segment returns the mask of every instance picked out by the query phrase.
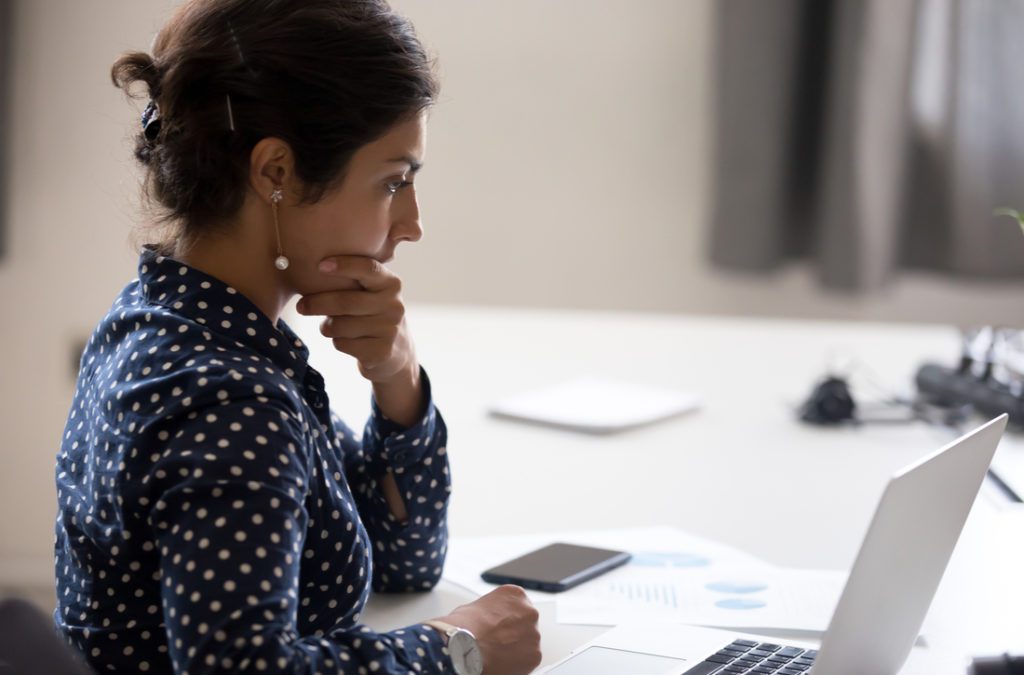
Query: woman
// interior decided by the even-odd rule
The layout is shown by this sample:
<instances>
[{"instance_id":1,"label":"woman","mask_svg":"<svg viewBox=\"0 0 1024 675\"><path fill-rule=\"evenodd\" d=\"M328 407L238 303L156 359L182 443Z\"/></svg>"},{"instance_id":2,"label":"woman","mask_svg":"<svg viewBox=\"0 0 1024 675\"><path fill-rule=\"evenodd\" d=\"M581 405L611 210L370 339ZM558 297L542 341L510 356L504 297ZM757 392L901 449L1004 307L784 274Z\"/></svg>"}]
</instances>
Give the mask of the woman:
<instances>
[{"instance_id":1,"label":"woman","mask_svg":"<svg viewBox=\"0 0 1024 675\"><path fill-rule=\"evenodd\" d=\"M138 277L119 296L86 347L57 466L57 627L97 670L195 673L247 669L283 672L471 673L511 674L528 672L540 662L536 614L520 589L505 586L435 622L379 634L357 623L371 586L379 592L430 590L439 580L445 555L449 485L445 425L434 406L404 321L399 280L384 266L400 243L422 237L413 179L424 158L425 115L438 91L428 60L410 25L380 0L196 0L183 6L160 32L150 54L126 53L113 66L114 83L125 89L140 82L149 92L135 153L145 170L148 193L170 227L161 243L143 248ZM300 313L325 317L321 329L339 351L354 356L373 389L373 411L360 440L329 410L323 379L307 362L307 349L278 316L296 294Z\"/></svg>"}]
</instances>

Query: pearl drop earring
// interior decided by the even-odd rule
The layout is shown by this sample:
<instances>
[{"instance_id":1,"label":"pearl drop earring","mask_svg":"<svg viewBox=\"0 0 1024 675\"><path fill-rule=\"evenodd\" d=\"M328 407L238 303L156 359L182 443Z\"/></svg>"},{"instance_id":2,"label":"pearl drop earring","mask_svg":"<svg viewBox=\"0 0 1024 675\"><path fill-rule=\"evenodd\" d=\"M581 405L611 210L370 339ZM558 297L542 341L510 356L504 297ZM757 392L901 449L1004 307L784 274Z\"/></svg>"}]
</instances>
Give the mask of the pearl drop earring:
<instances>
[{"instance_id":1,"label":"pearl drop earring","mask_svg":"<svg viewBox=\"0 0 1024 675\"><path fill-rule=\"evenodd\" d=\"M277 244L277 256L274 262L275 267L282 272L288 268L290 263L287 257L283 255L280 234L278 211L278 203L283 200L283 189L277 186L272 192L270 197L274 221Z\"/></svg>"}]
</instances>

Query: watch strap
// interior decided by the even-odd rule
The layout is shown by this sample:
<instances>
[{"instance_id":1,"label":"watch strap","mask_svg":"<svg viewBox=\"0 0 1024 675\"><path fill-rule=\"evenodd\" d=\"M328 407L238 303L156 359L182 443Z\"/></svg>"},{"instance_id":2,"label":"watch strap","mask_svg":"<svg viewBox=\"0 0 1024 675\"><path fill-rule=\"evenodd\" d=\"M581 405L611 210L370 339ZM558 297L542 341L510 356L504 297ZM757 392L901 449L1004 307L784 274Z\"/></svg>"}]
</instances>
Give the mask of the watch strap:
<instances>
[{"instance_id":1,"label":"watch strap","mask_svg":"<svg viewBox=\"0 0 1024 675\"><path fill-rule=\"evenodd\" d=\"M430 620L422 622L425 625L430 626L438 630L448 638L460 629L452 624L439 620Z\"/></svg>"}]
</instances>

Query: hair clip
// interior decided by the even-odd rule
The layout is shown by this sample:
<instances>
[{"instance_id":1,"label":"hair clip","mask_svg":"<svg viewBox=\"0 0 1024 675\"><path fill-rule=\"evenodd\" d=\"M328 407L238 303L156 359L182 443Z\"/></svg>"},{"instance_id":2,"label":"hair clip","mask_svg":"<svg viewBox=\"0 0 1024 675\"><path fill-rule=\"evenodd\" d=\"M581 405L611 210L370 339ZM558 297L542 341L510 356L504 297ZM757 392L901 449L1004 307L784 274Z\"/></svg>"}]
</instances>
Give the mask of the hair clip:
<instances>
[{"instance_id":1,"label":"hair clip","mask_svg":"<svg viewBox=\"0 0 1024 675\"><path fill-rule=\"evenodd\" d=\"M159 106L151 99L142 114L141 121L144 137L149 141L153 141L159 133L160 127Z\"/></svg>"},{"instance_id":2,"label":"hair clip","mask_svg":"<svg viewBox=\"0 0 1024 675\"><path fill-rule=\"evenodd\" d=\"M230 131L236 131L232 105L230 94L226 94L227 111L229 126Z\"/></svg>"}]
</instances>

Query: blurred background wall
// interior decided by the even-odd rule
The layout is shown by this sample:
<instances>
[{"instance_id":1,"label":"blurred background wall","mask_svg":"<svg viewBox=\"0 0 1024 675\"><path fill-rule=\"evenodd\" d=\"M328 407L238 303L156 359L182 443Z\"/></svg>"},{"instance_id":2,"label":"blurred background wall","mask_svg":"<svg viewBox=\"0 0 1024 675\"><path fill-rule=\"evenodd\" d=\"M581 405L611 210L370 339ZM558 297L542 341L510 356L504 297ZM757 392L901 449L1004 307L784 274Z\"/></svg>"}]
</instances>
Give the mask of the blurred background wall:
<instances>
[{"instance_id":1,"label":"blurred background wall","mask_svg":"<svg viewBox=\"0 0 1024 675\"><path fill-rule=\"evenodd\" d=\"M645 0L631 4L606 0L395 0L394 5L413 19L424 42L439 58L444 93L431 119L426 167L418 179L427 237L420 244L401 251L395 267L405 280L407 301L725 314L1018 325L1024 288L1018 283L968 283L924 274L904 274L882 289L860 294L823 292L809 269L793 264L761 277L717 272L708 261L714 123L713 0ZM167 0L15 0L13 16L9 161L4 256L0 263L0 309L6 320L0 351L0 429L0 589L36 587L40 602L47 602L52 572L53 464L73 388L78 349L119 290L134 275L133 228L144 221L130 141L144 102L129 104L110 83L109 66L120 50L145 48L174 3Z\"/></svg>"}]
</instances>

